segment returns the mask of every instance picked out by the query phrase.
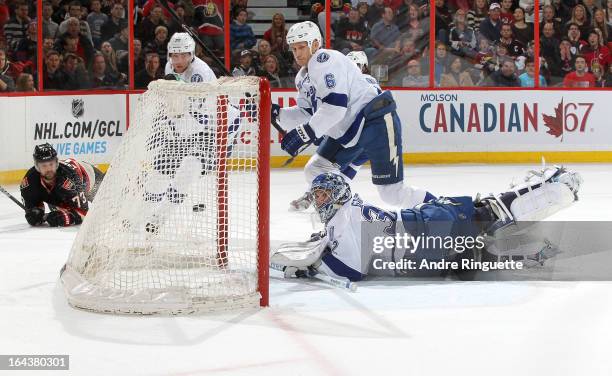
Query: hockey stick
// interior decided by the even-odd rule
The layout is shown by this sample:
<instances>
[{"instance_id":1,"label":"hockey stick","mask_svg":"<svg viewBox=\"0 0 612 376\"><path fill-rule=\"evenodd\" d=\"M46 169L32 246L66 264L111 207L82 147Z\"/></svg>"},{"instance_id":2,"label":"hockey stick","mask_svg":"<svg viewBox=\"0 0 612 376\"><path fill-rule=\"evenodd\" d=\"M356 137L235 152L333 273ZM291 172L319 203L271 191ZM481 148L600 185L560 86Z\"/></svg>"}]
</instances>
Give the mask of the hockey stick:
<instances>
[{"instance_id":1,"label":"hockey stick","mask_svg":"<svg viewBox=\"0 0 612 376\"><path fill-rule=\"evenodd\" d=\"M217 57L204 43L193 29L182 22L176 13L168 4L168 0L156 0L164 9L170 13L174 20L179 24L180 24L184 31L192 37L196 43L198 43L207 54L214 62L217 66L223 73L226 76L232 76L225 66Z\"/></svg>"},{"instance_id":2,"label":"hockey stick","mask_svg":"<svg viewBox=\"0 0 612 376\"><path fill-rule=\"evenodd\" d=\"M0 191L3 193L10 199L20 207L21 207L21 209L25 210L25 206L11 194L7 191L4 187L0 186Z\"/></svg>"},{"instance_id":3,"label":"hockey stick","mask_svg":"<svg viewBox=\"0 0 612 376\"><path fill-rule=\"evenodd\" d=\"M346 278L335 278L319 272L314 273L316 274L309 274L310 277L317 279L330 285L334 287L346 289L354 293L357 289L357 284L351 281ZM270 268L279 271L284 272L284 266L274 263L270 263Z\"/></svg>"}]
</instances>

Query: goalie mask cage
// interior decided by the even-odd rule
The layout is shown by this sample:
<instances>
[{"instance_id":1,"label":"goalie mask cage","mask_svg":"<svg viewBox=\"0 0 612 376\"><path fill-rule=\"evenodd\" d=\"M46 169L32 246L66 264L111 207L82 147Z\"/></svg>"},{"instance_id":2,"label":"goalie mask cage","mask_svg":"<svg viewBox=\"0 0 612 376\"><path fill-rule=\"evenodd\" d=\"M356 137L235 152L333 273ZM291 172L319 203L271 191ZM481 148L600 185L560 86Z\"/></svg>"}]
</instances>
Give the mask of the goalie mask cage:
<instances>
[{"instance_id":1,"label":"goalie mask cage","mask_svg":"<svg viewBox=\"0 0 612 376\"><path fill-rule=\"evenodd\" d=\"M270 96L269 81L255 77L223 78L211 83L188 83L160 80L152 82L139 100L136 117L115 155L105 178L79 231L61 277L69 303L74 307L105 313L173 314L268 305Z\"/></svg>"}]
</instances>

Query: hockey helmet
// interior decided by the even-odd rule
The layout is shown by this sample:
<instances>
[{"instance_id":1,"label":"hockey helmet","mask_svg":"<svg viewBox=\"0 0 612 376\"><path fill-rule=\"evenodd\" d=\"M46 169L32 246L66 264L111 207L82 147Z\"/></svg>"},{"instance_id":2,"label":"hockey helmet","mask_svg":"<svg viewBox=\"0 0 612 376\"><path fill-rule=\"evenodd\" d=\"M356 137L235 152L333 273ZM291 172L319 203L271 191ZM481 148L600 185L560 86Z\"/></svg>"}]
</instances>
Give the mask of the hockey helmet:
<instances>
[{"instance_id":1,"label":"hockey helmet","mask_svg":"<svg viewBox=\"0 0 612 376\"><path fill-rule=\"evenodd\" d=\"M287 33L286 40L289 45L296 43L303 42L307 42L309 49L312 49L312 45L315 40L319 40L319 46L323 45L322 44L322 38L321 33L318 27L314 22L308 21L297 23L292 26Z\"/></svg>"},{"instance_id":2,"label":"hockey helmet","mask_svg":"<svg viewBox=\"0 0 612 376\"><path fill-rule=\"evenodd\" d=\"M361 70L363 70L363 67L368 67L368 58L365 52L361 51L350 51L346 56L354 62L360 69Z\"/></svg>"},{"instance_id":3,"label":"hockey helmet","mask_svg":"<svg viewBox=\"0 0 612 376\"><path fill-rule=\"evenodd\" d=\"M43 143L45 144L36 145L34 149L33 157L35 162L46 162L51 161L57 159L57 153L51 144L47 143Z\"/></svg>"},{"instance_id":4,"label":"hockey helmet","mask_svg":"<svg viewBox=\"0 0 612 376\"><path fill-rule=\"evenodd\" d=\"M341 206L352 198L351 190L349 185L342 176L332 173L324 173L317 176L313 181L311 185L310 193L312 197L315 208L319 215L321 222L326 223L330 221ZM327 198L322 202L318 202L317 197L320 193L316 192L321 190L325 191Z\"/></svg>"},{"instance_id":5,"label":"hockey helmet","mask_svg":"<svg viewBox=\"0 0 612 376\"><path fill-rule=\"evenodd\" d=\"M189 53L193 56L195 56L195 42L191 36L187 33L183 32L178 32L173 34L167 46L168 56L169 60L172 53Z\"/></svg>"}]
</instances>

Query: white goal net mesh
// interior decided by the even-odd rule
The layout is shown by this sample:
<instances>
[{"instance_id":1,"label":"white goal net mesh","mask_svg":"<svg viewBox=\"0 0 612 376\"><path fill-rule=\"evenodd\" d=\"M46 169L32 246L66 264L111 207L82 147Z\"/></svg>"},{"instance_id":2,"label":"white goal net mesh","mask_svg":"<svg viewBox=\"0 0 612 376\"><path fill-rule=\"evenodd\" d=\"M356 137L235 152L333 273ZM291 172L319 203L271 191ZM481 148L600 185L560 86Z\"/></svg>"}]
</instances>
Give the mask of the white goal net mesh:
<instances>
[{"instance_id":1,"label":"white goal net mesh","mask_svg":"<svg viewBox=\"0 0 612 376\"><path fill-rule=\"evenodd\" d=\"M270 111L261 104L260 80L255 77L223 78L214 83L187 83L159 80L151 83L148 90L139 99L137 114L116 154L78 234L62 274L62 279L69 303L76 307L100 312L121 313L184 313L258 305L261 297L258 287L262 282L258 265L258 250L263 229L260 217L267 198L262 202L262 185L267 184L261 162L260 137L269 145L269 127L260 127L261 111Z\"/></svg>"}]
</instances>

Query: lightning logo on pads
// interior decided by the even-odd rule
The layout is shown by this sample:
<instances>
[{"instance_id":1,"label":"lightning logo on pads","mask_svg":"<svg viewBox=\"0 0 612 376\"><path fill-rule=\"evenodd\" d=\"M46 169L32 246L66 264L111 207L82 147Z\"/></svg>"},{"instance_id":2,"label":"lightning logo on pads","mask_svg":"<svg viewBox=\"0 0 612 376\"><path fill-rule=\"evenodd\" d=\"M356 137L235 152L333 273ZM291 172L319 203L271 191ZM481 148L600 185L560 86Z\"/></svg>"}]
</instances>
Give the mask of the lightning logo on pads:
<instances>
[{"instance_id":1,"label":"lightning logo on pads","mask_svg":"<svg viewBox=\"0 0 612 376\"><path fill-rule=\"evenodd\" d=\"M388 112L384 117L386 125L389 143L390 157L389 161L395 166L396 171L394 176L398 176L399 161L399 157L397 149L397 145L395 143L394 125L393 123L392 114Z\"/></svg>"}]
</instances>

